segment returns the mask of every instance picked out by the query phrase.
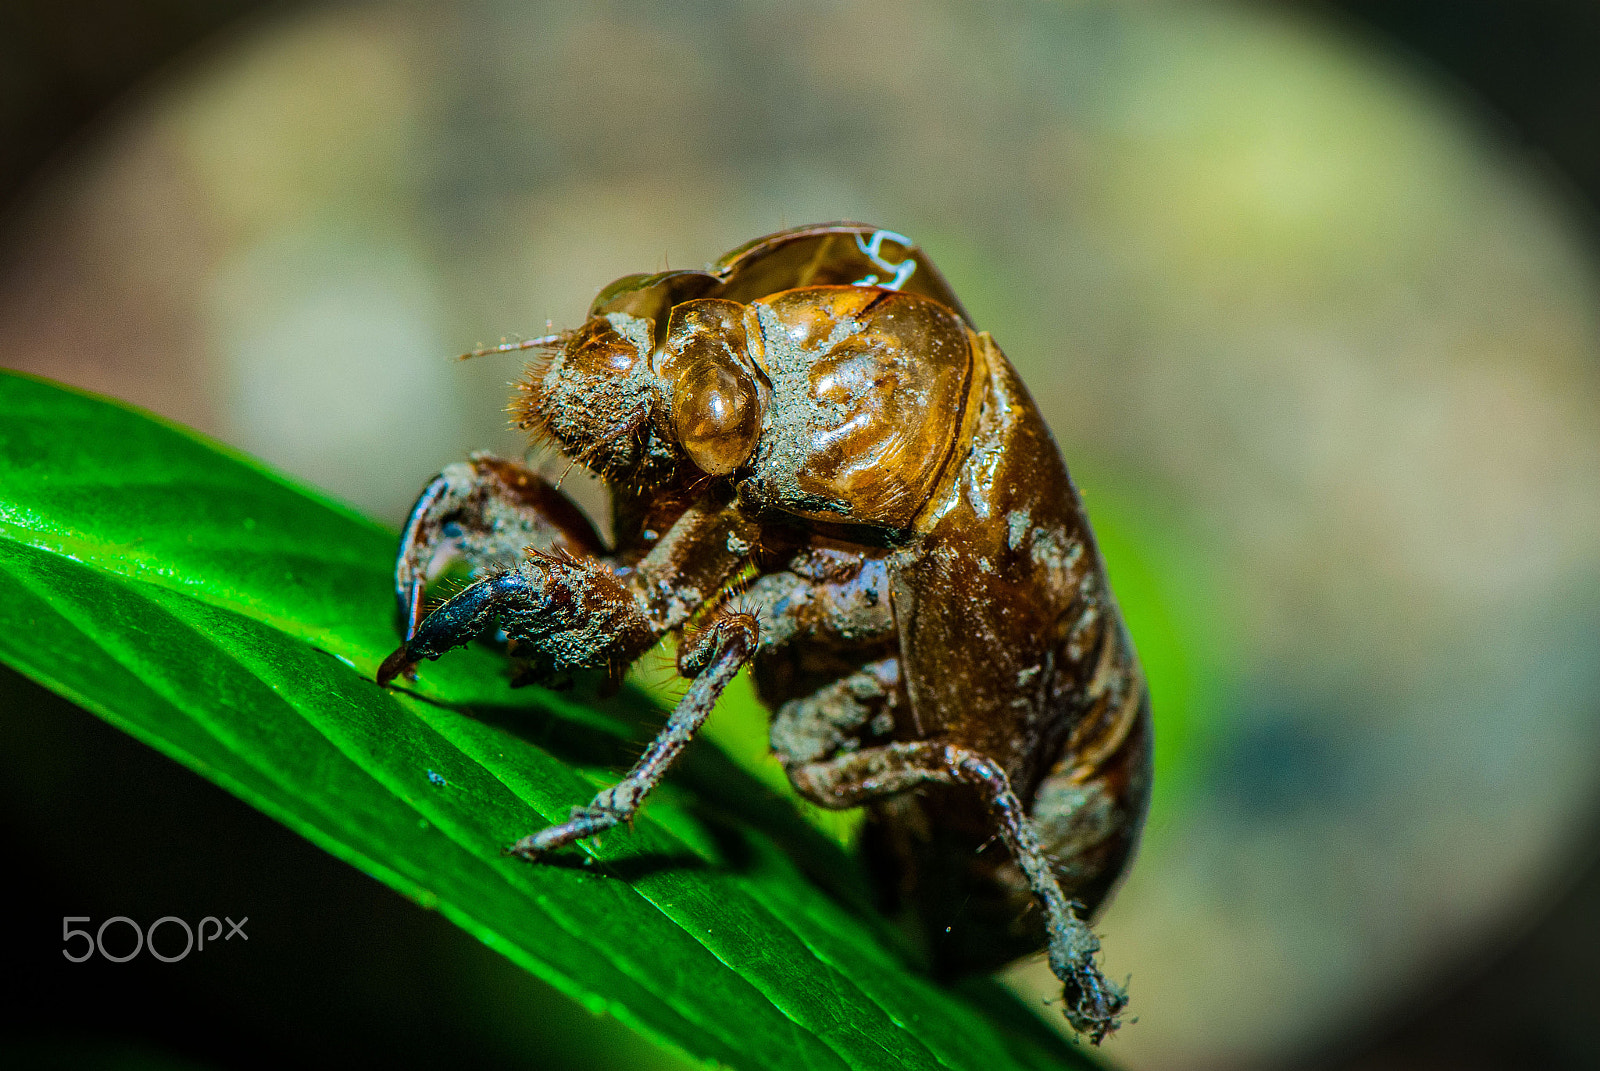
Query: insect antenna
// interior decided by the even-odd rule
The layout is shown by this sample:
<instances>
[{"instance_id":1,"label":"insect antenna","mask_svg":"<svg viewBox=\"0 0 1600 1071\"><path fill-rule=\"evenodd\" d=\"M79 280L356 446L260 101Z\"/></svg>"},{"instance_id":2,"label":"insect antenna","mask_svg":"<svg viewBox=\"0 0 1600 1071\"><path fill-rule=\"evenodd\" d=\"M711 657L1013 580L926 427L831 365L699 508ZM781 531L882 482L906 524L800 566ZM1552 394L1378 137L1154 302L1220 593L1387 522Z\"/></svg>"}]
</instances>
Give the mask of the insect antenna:
<instances>
[{"instance_id":1,"label":"insect antenna","mask_svg":"<svg viewBox=\"0 0 1600 1071\"><path fill-rule=\"evenodd\" d=\"M556 348L564 343L570 332L557 332L533 338L502 342L496 345L478 348L459 355L456 360L462 361L488 355L521 351L539 348Z\"/></svg>"}]
</instances>

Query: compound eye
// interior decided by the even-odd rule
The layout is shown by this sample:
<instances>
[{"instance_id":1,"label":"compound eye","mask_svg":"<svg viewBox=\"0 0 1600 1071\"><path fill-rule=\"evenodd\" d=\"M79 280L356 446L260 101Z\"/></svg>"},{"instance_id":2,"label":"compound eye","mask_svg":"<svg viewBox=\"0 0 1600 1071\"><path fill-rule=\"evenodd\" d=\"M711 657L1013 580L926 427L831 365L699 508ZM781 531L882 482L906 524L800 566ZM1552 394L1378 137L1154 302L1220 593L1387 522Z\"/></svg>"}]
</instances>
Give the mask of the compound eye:
<instances>
[{"instance_id":1,"label":"compound eye","mask_svg":"<svg viewBox=\"0 0 1600 1071\"><path fill-rule=\"evenodd\" d=\"M672 417L677 438L693 463L709 475L726 475L744 464L755 450L761 427L761 400L751 373L725 355L705 353L697 359L684 362L677 371L673 394Z\"/></svg>"}]
</instances>

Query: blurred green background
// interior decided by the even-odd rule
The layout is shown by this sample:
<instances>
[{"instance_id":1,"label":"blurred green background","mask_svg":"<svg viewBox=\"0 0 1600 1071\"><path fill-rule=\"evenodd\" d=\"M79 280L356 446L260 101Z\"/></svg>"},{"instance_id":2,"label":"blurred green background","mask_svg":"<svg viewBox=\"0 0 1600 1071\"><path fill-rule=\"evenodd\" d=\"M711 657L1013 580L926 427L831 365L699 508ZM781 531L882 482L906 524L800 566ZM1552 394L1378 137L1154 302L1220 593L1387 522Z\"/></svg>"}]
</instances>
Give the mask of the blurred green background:
<instances>
[{"instance_id":1,"label":"blurred green background","mask_svg":"<svg viewBox=\"0 0 1600 1071\"><path fill-rule=\"evenodd\" d=\"M1560 5L1374 4L840 2L195 4L169 2L13 12L2 178L15 193L0 241L0 362L121 397L205 430L396 524L428 475L473 449L521 452L502 415L512 360L450 361L467 347L577 323L597 288L625 272L699 265L752 237L803 221L862 218L912 235L1024 374L1082 487L1156 698L1159 774L1144 853L1102 923L1109 971L1131 974L1138 1018L1105 1051L1126 1068L1600 1066L1600 924L1558 897L1593 857L1600 784L1600 308L1591 213L1600 157L1573 66L1600 66L1600 20L1560 22ZM108 1061L127 1043L223 1066L368 1057L409 1065L670 1066L670 1061L521 976L493 955L89 719L8 675L0 692L5 820L33 892L8 1035L34 1058L67 1035ZM221 898L259 916L264 948L202 970L62 972L56 914L217 914ZM745 695L714 717L711 735L770 778L761 714ZM1021 992L1044 999L1052 979L1038 962L1007 975ZM1434 64L1478 85L1489 108ZM599 490L568 480L593 508Z\"/></svg>"}]
</instances>

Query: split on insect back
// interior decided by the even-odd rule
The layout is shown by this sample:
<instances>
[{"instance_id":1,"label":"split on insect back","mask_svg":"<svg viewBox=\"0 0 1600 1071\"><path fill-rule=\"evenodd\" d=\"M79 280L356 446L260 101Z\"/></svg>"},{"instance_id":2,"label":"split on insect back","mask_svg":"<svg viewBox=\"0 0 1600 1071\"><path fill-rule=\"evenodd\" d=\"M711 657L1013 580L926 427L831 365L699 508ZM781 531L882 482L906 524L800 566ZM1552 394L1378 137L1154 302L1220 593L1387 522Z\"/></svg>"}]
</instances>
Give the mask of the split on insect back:
<instances>
[{"instance_id":1,"label":"split on insect back","mask_svg":"<svg viewBox=\"0 0 1600 1071\"><path fill-rule=\"evenodd\" d=\"M920 933L940 974L989 971L1043 947L1064 989L1065 1017L1094 1043L1117 1027L1127 994L1099 970L1099 942L1088 923L1131 860L1149 799L1151 738L1148 694L1086 518L1055 444L1015 371L987 333L978 333L934 266L901 234L842 222L784 231L741 247L707 270L628 276L605 288L577 329L510 347L536 350L510 407L518 425L600 476L611 489L615 546L607 547L587 517L557 489L522 464L481 454L447 468L423 490L403 535L394 578L406 638L378 672L383 684L487 632L506 637L518 683L558 683L577 669L622 670L667 634L682 635L677 668L691 683L660 733L620 782L511 849L530 859L627 821L703 723L729 681L747 664L771 717L771 745L798 793L824 807L868 809L863 845L887 909ZM453 562L469 571L471 585L425 614L425 585Z\"/></svg>"}]
</instances>

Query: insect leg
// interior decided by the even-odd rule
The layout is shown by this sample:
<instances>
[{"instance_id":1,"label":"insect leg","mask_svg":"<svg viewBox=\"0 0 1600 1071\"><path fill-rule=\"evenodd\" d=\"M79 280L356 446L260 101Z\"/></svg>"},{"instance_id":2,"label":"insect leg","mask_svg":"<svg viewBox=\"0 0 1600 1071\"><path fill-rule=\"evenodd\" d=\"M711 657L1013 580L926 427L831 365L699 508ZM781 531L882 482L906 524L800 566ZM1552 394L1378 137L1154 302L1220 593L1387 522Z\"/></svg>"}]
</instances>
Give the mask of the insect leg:
<instances>
[{"instance_id":1,"label":"insect leg","mask_svg":"<svg viewBox=\"0 0 1600 1071\"><path fill-rule=\"evenodd\" d=\"M1045 908L1049 943L1048 956L1052 972L1064 983L1065 1014L1072 1026L1096 1044L1119 1025L1118 1015L1128 1002L1125 990L1103 976L1095 962L1101 942L1066 897L1019 799L1011 789L1007 775L991 760L971 751L961 751L955 761L960 780L978 787L987 795L1004 841Z\"/></svg>"},{"instance_id":2,"label":"insect leg","mask_svg":"<svg viewBox=\"0 0 1600 1071\"><path fill-rule=\"evenodd\" d=\"M572 670L604 667L619 659L630 661L653 643L658 634L644 614L632 591L603 561L529 552L517 567L476 582L433 611L380 668L376 680L382 686L426 659L434 659L496 627L517 643L517 653L534 677L548 679Z\"/></svg>"},{"instance_id":3,"label":"insect leg","mask_svg":"<svg viewBox=\"0 0 1600 1071\"><path fill-rule=\"evenodd\" d=\"M569 820L525 837L509 850L528 859L603 831L632 818L645 796L659 783L668 768L705 721L723 690L752 655L757 645L758 626L749 614L730 614L721 618L699 635L679 659L682 671L694 680L661 731L621 782L599 793L589 804L573 808Z\"/></svg>"},{"instance_id":4,"label":"insect leg","mask_svg":"<svg viewBox=\"0 0 1600 1071\"><path fill-rule=\"evenodd\" d=\"M423 617L423 592L428 582L452 560L465 560L476 576L513 567L528 546L543 552L562 550L575 556L597 556L605 550L591 523L568 498L524 465L480 453L467 462L449 465L427 485L414 505L403 534L395 571L395 593L408 640L416 631Z\"/></svg>"},{"instance_id":5,"label":"insect leg","mask_svg":"<svg viewBox=\"0 0 1600 1071\"><path fill-rule=\"evenodd\" d=\"M410 672L422 659L434 659L494 627L514 642L521 683L557 680L570 670L604 668L613 671L632 662L664 634L681 627L705 602L705 592L717 593L744 562L755 543L758 529L719 488L685 510L643 559L625 570L596 555L575 556L559 545L551 552L527 546L513 567L506 567L467 588L428 615L380 668L377 678L381 685ZM428 507L425 497L416 514L430 518L445 507ZM414 585L421 572L406 573L406 565L396 572Z\"/></svg>"},{"instance_id":6,"label":"insect leg","mask_svg":"<svg viewBox=\"0 0 1600 1071\"><path fill-rule=\"evenodd\" d=\"M892 657L869 662L859 669L821 687L811 694L785 702L773 716L770 729L770 747L787 769L831 758L865 735L886 736L894 727L893 713L899 697L899 660Z\"/></svg>"},{"instance_id":7,"label":"insect leg","mask_svg":"<svg viewBox=\"0 0 1600 1071\"><path fill-rule=\"evenodd\" d=\"M788 769L791 781L805 797L830 808L846 808L905 791L927 782L972 784L983 795L994 813L1001 836L1045 910L1050 966L1064 986L1067 1018L1073 1027L1097 1044L1120 1024L1117 1017L1127 1002L1124 990L1104 977L1095 962L1101 944L1086 922L1079 918L1042 849L1034 829L1004 770L987 757L968 749L927 741L890 744Z\"/></svg>"}]
</instances>

